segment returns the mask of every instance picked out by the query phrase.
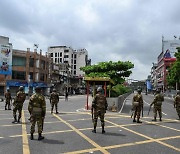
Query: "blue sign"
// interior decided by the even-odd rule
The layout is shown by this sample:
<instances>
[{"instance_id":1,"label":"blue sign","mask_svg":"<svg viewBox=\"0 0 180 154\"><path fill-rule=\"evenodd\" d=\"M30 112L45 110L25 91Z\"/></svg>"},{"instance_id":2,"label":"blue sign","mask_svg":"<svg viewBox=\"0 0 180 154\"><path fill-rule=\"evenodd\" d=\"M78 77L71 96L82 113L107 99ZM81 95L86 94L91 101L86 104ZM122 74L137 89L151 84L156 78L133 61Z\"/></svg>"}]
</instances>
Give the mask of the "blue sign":
<instances>
[{"instance_id":1,"label":"blue sign","mask_svg":"<svg viewBox=\"0 0 180 154\"><path fill-rule=\"evenodd\" d=\"M18 86L28 87L28 83L27 82L13 81L7 81L6 85L9 87L11 86L15 86L20 87Z\"/></svg>"}]
</instances>

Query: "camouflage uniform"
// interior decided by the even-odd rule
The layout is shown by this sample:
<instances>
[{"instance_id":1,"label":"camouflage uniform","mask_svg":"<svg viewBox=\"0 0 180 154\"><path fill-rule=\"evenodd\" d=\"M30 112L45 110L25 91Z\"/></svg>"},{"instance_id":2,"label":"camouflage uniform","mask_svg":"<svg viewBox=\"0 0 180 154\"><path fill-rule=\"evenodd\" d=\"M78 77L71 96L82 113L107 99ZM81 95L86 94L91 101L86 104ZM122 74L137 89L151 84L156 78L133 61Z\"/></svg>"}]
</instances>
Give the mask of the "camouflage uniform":
<instances>
[{"instance_id":1,"label":"camouflage uniform","mask_svg":"<svg viewBox=\"0 0 180 154\"><path fill-rule=\"evenodd\" d=\"M5 94L5 100L6 98L5 103L5 110L7 110L7 106L8 106L8 110L11 110L10 103L11 100L12 102L11 94L9 90L7 90L7 92Z\"/></svg>"},{"instance_id":2,"label":"camouflage uniform","mask_svg":"<svg viewBox=\"0 0 180 154\"><path fill-rule=\"evenodd\" d=\"M22 111L23 104L26 98L26 96L23 90L23 87L20 87L18 92L17 93L13 103L14 108L13 109L13 113L14 121L11 123L20 122L21 115ZM18 118L18 122L17 120L16 113L18 109L19 114Z\"/></svg>"},{"instance_id":3,"label":"camouflage uniform","mask_svg":"<svg viewBox=\"0 0 180 154\"><path fill-rule=\"evenodd\" d=\"M57 114L58 112L58 108L59 96L55 89L54 89L50 96L51 109L51 113L53 113L54 106L55 106L56 112Z\"/></svg>"},{"instance_id":4,"label":"camouflage uniform","mask_svg":"<svg viewBox=\"0 0 180 154\"><path fill-rule=\"evenodd\" d=\"M174 99L174 106L176 109L176 110L180 121L180 92L178 92Z\"/></svg>"},{"instance_id":5,"label":"camouflage uniform","mask_svg":"<svg viewBox=\"0 0 180 154\"><path fill-rule=\"evenodd\" d=\"M138 88L138 93L133 96L132 105L132 109L134 112L134 117L133 122L136 122L136 115L137 117L137 123L143 123L139 120L140 118L141 111L143 107L143 98L141 94L141 90L139 89ZM135 102L138 102L138 105L135 105Z\"/></svg>"},{"instance_id":6,"label":"camouflage uniform","mask_svg":"<svg viewBox=\"0 0 180 154\"><path fill-rule=\"evenodd\" d=\"M38 131L39 135L38 140L44 139L45 138L41 136L43 128L43 122L45 117L46 111L46 107L45 98L41 93L40 95L40 91L37 87L36 89L36 93L31 96L30 99L28 107L28 110L31 115L31 129L30 131L31 135L30 139L33 140L33 135L35 131L35 125L37 121Z\"/></svg>"},{"instance_id":7,"label":"camouflage uniform","mask_svg":"<svg viewBox=\"0 0 180 154\"><path fill-rule=\"evenodd\" d=\"M108 106L106 98L101 92L103 91L101 89L103 88L100 88L96 91L98 92L94 98L93 102L92 103L92 110L94 118L93 120L94 128L93 132L96 133L96 129L98 117L99 115L100 119L102 128L102 133L105 133L104 128L105 124L104 120L104 116L106 112Z\"/></svg>"},{"instance_id":8,"label":"camouflage uniform","mask_svg":"<svg viewBox=\"0 0 180 154\"><path fill-rule=\"evenodd\" d=\"M161 110L162 103L164 100L164 96L160 94L160 91L157 91L157 94L156 94L154 99L150 106L152 106L154 103L154 110L153 108L154 115L154 119L151 121L156 121L157 113L158 111L159 115L160 121L162 121L162 108Z\"/></svg>"}]
</instances>

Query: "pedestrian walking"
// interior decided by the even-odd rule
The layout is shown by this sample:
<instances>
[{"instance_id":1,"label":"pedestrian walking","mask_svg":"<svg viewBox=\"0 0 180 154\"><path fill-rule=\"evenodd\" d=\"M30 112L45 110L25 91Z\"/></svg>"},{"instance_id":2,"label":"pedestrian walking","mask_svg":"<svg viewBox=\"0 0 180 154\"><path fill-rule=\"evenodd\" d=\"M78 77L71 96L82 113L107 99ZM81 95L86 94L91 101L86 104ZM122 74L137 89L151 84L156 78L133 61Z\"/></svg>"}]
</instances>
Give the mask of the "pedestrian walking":
<instances>
[{"instance_id":1,"label":"pedestrian walking","mask_svg":"<svg viewBox=\"0 0 180 154\"><path fill-rule=\"evenodd\" d=\"M68 101L68 95L69 95L67 90L65 93L65 101Z\"/></svg>"},{"instance_id":2,"label":"pedestrian walking","mask_svg":"<svg viewBox=\"0 0 180 154\"><path fill-rule=\"evenodd\" d=\"M14 108L13 109L13 113L14 121L11 123L15 123L18 122L19 124L20 121L22 112L23 104L26 98L26 94L24 92L24 88L25 87L21 86L20 85L19 90L16 95L13 103ZM19 112L18 119L18 121L16 115L17 110Z\"/></svg>"},{"instance_id":3,"label":"pedestrian walking","mask_svg":"<svg viewBox=\"0 0 180 154\"><path fill-rule=\"evenodd\" d=\"M162 103L164 100L164 96L160 93L160 89L159 88L156 92L156 93L155 97L153 101L150 105L150 106L154 105L153 111L154 113L154 119L151 121L156 121L157 116L157 112L158 112L160 120L161 122L162 120Z\"/></svg>"},{"instance_id":4,"label":"pedestrian walking","mask_svg":"<svg viewBox=\"0 0 180 154\"><path fill-rule=\"evenodd\" d=\"M105 132L104 128L105 124L104 117L108 106L107 102L106 97L102 94L103 90L100 86L99 88L98 86L97 93L94 98L92 102L92 117L94 129L91 131L94 133L96 133L96 130L98 117L100 117L101 124L102 128L102 134L106 133Z\"/></svg>"},{"instance_id":5,"label":"pedestrian walking","mask_svg":"<svg viewBox=\"0 0 180 154\"><path fill-rule=\"evenodd\" d=\"M51 113L52 115L53 111L55 105L56 113L57 115L58 113L58 105L59 99L59 95L56 90L57 89L53 89L53 90L50 96L51 109Z\"/></svg>"},{"instance_id":6,"label":"pedestrian walking","mask_svg":"<svg viewBox=\"0 0 180 154\"><path fill-rule=\"evenodd\" d=\"M7 106L8 106L8 110L11 110L11 105L12 99L11 94L9 89L7 89L7 92L5 94L5 110L7 110Z\"/></svg>"},{"instance_id":7,"label":"pedestrian walking","mask_svg":"<svg viewBox=\"0 0 180 154\"><path fill-rule=\"evenodd\" d=\"M37 121L38 133L38 140L41 140L45 138L42 135L43 127L46 111L46 105L45 98L41 93L41 89L40 87L36 87L35 90L35 94L33 94L30 98L28 108L28 110L31 115L31 125L30 132L31 134L30 139L33 140L34 138L33 133L34 135L35 129L35 125Z\"/></svg>"},{"instance_id":8,"label":"pedestrian walking","mask_svg":"<svg viewBox=\"0 0 180 154\"><path fill-rule=\"evenodd\" d=\"M141 94L141 90L142 91L139 87L137 91L137 92L138 93L133 96L132 105L132 110L134 114L132 115L133 117L133 122L142 123L140 120L141 109L142 111L143 109L143 98ZM137 119L136 121L136 117L137 115Z\"/></svg>"},{"instance_id":9,"label":"pedestrian walking","mask_svg":"<svg viewBox=\"0 0 180 154\"><path fill-rule=\"evenodd\" d=\"M179 118L178 120L180 120L180 91L178 90L176 95L174 99L174 109L175 107Z\"/></svg>"}]
</instances>

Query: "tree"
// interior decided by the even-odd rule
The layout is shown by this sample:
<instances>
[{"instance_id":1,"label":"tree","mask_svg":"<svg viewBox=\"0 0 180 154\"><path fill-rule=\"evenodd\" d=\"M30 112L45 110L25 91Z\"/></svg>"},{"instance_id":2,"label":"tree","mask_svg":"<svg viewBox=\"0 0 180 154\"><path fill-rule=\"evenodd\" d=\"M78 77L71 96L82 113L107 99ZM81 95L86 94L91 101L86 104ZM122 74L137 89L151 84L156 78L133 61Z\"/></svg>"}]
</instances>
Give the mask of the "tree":
<instances>
[{"instance_id":1,"label":"tree","mask_svg":"<svg viewBox=\"0 0 180 154\"><path fill-rule=\"evenodd\" d=\"M180 47L178 47L177 50L178 50L175 54L176 60L171 67L170 66L169 72L167 77L168 85L171 86L175 87L176 83L179 88L180 86Z\"/></svg>"},{"instance_id":2,"label":"tree","mask_svg":"<svg viewBox=\"0 0 180 154\"><path fill-rule=\"evenodd\" d=\"M124 78L127 77L129 77L132 72L130 69L134 68L134 64L128 61L124 62L120 61L116 62L108 61L110 62L101 62L97 64L89 66L81 67L80 70L81 70L86 73L84 74L89 77L108 77L114 81L115 85L118 84L122 84L124 82Z\"/></svg>"}]
</instances>

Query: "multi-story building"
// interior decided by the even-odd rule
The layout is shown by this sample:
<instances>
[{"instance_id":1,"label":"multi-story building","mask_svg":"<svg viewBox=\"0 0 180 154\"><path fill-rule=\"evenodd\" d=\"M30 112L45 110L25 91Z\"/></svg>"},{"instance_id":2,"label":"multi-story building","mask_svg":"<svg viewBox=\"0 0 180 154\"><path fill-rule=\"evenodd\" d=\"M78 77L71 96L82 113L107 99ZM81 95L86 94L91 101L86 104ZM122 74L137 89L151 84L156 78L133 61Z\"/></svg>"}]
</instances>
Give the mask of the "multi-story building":
<instances>
[{"instance_id":1,"label":"multi-story building","mask_svg":"<svg viewBox=\"0 0 180 154\"><path fill-rule=\"evenodd\" d=\"M157 87L157 74L156 70L157 66L157 63L153 63L153 66L151 68L151 78L152 88L153 90L157 88L154 87Z\"/></svg>"},{"instance_id":2,"label":"multi-story building","mask_svg":"<svg viewBox=\"0 0 180 154\"><path fill-rule=\"evenodd\" d=\"M159 55L157 59L157 67L156 65L152 67L151 75L154 76L153 81L152 79L153 86L154 84L155 89L160 88L163 92L167 90L168 86L166 77L167 79L168 70L171 66L176 60L175 56L174 58L174 53L178 50L175 48L180 47L180 40L164 40L164 37L162 40L162 51Z\"/></svg>"},{"instance_id":3,"label":"multi-story building","mask_svg":"<svg viewBox=\"0 0 180 154\"><path fill-rule=\"evenodd\" d=\"M51 58L55 64L60 65L59 74L61 80L63 84L59 84L58 87L58 89L62 89L65 87L71 88L72 87L76 87L77 89L77 86L81 85L82 80L84 75L84 71L83 73L79 68L88 65L90 65L91 60L88 59L88 53L86 49L81 49L75 50L70 47L64 46L52 46L48 48L48 53Z\"/></svg>"},{"instance_id":4,"label":"multi-story building","mask_svg":"<svg viewBox=\"0 0 180 154\"><path fill-rule=\"evenodd\" d=\"M42 51L41 50L38 54L36 48L32 53L28 47L27 51L13 49L12 52L12 61L11 65L12 69L10 74L2 74L0 75L1 95L3 95L6 89L9 89L14 96L20 86L24 86L25 90L26 93L31 95L35 87L38 86L43 87L43 92L44 94L48 94L49 90L50 76L49 68L50 62L50 58L46 55L42 55Z\"/></svg>"}]
</instances>

